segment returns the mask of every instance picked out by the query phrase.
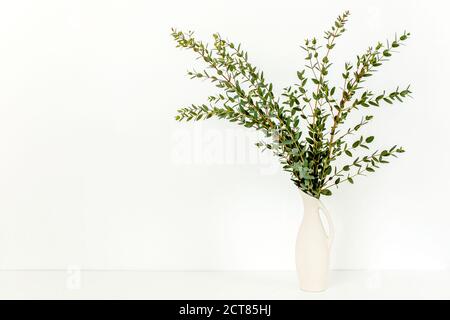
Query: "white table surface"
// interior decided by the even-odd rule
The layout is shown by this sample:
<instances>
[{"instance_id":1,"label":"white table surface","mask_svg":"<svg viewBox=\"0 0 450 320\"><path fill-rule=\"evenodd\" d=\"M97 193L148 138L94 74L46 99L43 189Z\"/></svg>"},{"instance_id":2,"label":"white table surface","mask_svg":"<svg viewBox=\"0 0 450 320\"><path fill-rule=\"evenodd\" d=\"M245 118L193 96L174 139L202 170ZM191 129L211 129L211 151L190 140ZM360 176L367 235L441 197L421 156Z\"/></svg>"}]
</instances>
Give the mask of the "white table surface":
<instances>
[{"instance_id":1,"label":"white table surface","mask_svg":"<svg viewBox=\"0 0 450 320\"><path fill-rule=\"evenodd\" d=\"M167 272L141 271L94 271L63 270L59 271L0 271L0 299L450 299L450 271L332 271L330 289L321 293L309 293L300 291L297 286L296 276L294 272Z\"/></svg>"}]
</instances>

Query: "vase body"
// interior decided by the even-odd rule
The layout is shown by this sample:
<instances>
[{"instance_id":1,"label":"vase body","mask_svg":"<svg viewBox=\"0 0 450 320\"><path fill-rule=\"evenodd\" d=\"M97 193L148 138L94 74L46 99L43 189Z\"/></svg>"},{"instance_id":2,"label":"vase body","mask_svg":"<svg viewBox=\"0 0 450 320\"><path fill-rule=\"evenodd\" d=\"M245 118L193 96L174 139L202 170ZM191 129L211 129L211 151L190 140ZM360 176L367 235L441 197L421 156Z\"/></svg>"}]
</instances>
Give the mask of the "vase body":
<instances>
[{"instance_id":1,"label":"vase body","mask_svg":"<svg viewBox=\"0 0 450 320\"><path fill-rule=\"evenodd\" d=\"M326 290L328 286L330 251L334 233L334 228L329 214L327 210L323 205L320 200L300 191L303 201L304 209L304 213L300 228L297 236L296 245L296 266L300 288L305 291L317 292ZM326 231L320 216L320 210L324 213L328 227L328 232Z\"/></svg>"}]
</instances>

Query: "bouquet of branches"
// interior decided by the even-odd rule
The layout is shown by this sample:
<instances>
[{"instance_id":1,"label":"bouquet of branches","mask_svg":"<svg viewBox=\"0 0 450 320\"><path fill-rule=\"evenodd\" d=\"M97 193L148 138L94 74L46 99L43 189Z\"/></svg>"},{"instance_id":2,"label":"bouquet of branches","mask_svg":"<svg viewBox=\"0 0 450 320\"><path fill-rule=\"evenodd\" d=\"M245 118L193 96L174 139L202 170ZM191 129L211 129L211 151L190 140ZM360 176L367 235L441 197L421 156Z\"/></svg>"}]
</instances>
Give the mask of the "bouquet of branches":
<instances>
[{"instance_id":1,"label":"bouquet of branches","mask_svg":"<svg viewBox=\"0 0 450 320\"><path fill-rule=\"evenodd\" d=\"M316 38L306 39L301 47L305 53L305 69L297 71L298 82L283 89L281 95L275 96L273 85L265 79L264 73L249 62L248 54L243 50L241 45L226 40L217 33L213 35L213 45L210 46L195 38L193 32L182 32L172 28L172 36L179 47L191 50L208 66L202 71L188 71L190 78L207 79L222 91L216 95L208 96L207 103L180 108L176 116L177 121L203 120L213 117L222 118L246 127L262 131L266 139L257 143L258 147L272 151L279 159L284 170L291 174L291 179L299 189L316 198L322 195L328 196L332 194L331 188L346 182L353 184L356 176L374 172L382 164L388 163L388 159L404 152L403 148L396 145L382 150L370 151L370 144L374 141L374 136L363 136L358 134L359 130L373 119L372 115L363 115L359 122L343 127L350 113L356 112L361 108L371 108L402 101L411 94L410 87L376 93L364 87L365 80L373 75L409 37L410 33L406 32L385 43L378 42L356 57L356 61L345 63L342 75L342 87L335 86L327 80L331 65L330 56L336 41L345 31L345 25L349 16L348 10L338 17L331 28L324 33L322 46ZM347 157L347 164L340 166L336 164L336 160L342 157ZM367 149L366 154L357 156L357 151Z\"/></svg>"}]
</instances>

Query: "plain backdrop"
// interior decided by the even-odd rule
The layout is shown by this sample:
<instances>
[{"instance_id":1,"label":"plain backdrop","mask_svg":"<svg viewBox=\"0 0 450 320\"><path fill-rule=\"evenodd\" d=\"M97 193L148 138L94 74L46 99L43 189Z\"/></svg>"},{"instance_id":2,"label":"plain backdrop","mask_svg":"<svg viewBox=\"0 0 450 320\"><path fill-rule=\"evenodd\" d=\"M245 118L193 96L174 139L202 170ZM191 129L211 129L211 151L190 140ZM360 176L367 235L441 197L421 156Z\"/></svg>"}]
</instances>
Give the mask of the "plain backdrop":
<instances>
[{"instance_id":1,"label":"plain backdrop","mask_svg":"<svg viewBox=\"0 0 450 320\"><path fill-rule=\"evenodd\" d=\"M337 230L331 266L336 269L448 269L450 265L449 164L450 160L448 84L450 43L448 17L449 5L444 1L245 1L227 0L205 1L97 1L17 1L0 2L0 269L63 269L70 268L105 269L192 270L293 270L295 237L302 217L302 202L298 191L269 154L260 155L254 144L257 138L252 132L219 120L194 123L179 123L174 120L177 108L203 102L216 90L210 83L187 79L186 70L202 66L192 53L176 49L170 34L170 27L194 31L201 40L210 41L213 32L243 44L253 63L263 70L278 92L294 81L304 62L300 46L306 37L321 36L344 9L352 12L345 33L330 56L333 63L331 81L338 80L345 61L352 61L369 46L408 30L413 36L367 84L376 91L411 84L414 98L403 103L374 110L375 119L363 132L375 135L375 147L401 145L408 151L369 177L358 178L355 185L344 185L323 201L332 213Z\"/></svg>"}]
</instances>

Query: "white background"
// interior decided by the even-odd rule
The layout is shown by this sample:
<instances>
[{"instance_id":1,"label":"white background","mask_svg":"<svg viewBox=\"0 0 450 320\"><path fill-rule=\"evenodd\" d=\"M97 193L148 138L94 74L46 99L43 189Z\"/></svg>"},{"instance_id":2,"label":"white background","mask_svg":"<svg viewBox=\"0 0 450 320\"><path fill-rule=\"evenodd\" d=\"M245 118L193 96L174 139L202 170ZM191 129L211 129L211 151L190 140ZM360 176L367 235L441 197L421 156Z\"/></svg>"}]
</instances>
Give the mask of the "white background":
<instances>
[{"instance_id":1,"label":"white background","mask_svg":"<svg viewBox=\"0 0 450 320\"><path fill-rule=\"evenodd\" d=\"M355 185L345 185L324 201L334 216L336 235L332 264L335 269L448 269L450 265L450 218L447 199L450 189L448 125L450 110L446 97L450 67L448 62L449 42L448 5L444 1L307 1L96 1L2 1L0 8L0 269L63 269L73 266L90 269L205 270L294 270L294 242L302 214L302 204L299 194L285 173L275 169L269 155L259 157L250 132L218 120L189 124L174 122L175 109L194 103L202 103L216 88L205 82L188 80L186 70L198 65L192 53L176 49L170 34L170 27L196 30L198 37L208 41L213 32L220 31L222 35L243 44L255 64L262 69L279 91L296 80L295 72L303 65L303 53L299 47L304 38L322 35L338 14L347 9L352 12L345 35L340 39L331 57L336 80L345 61L351 61L368 46L408 29L413 34L408 44L367 83L377 91L411 83L415 99L375 111L375 118L367 132L375 135L377 146L403 145L407 152L368 178L359 178Z\"/></svg>"}]
</instances>

